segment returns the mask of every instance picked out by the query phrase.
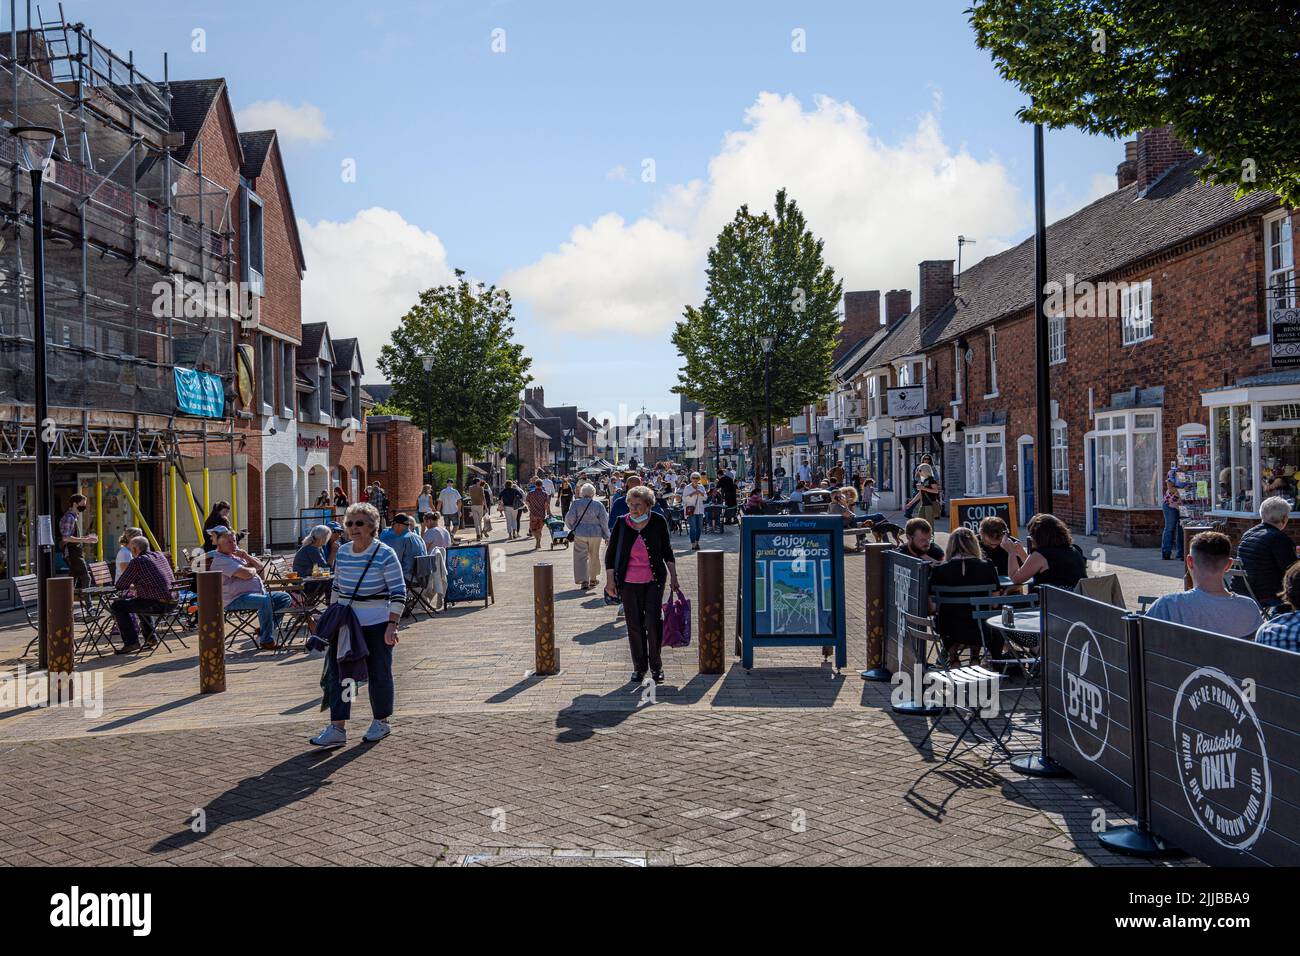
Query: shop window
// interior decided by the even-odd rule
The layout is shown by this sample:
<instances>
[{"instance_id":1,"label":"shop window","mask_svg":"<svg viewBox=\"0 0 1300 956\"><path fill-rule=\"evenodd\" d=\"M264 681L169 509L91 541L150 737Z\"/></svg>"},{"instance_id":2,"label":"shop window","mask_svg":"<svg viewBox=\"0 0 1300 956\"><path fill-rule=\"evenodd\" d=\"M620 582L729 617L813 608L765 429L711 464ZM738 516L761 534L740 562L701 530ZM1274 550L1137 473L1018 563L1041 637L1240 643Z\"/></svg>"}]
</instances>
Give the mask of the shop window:
<instances>
[{"instance_id":1,"label":"shop window","mask_svg":"<svg viewBox=\"0 0 1300 956\"><path fill-rule=\"evenodd\" d=\"M993 429L967 429L965 436L965 444L967 460L966 475L966 489L968 494L975 496L1002 495L1006 493L1006 467L1003 428Z\"/></svg>"}]
</instances>

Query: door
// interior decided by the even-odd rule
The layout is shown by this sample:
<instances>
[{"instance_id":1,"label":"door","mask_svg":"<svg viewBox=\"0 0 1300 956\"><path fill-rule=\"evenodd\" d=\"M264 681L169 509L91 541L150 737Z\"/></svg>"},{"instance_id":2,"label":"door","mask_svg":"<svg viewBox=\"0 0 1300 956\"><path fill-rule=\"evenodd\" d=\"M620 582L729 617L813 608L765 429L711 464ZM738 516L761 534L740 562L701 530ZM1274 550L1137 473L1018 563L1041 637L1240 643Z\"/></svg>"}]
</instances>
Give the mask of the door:
<instances>
[{"instance_id":1,"label":"door","mask_svg":"<svg viewBox=\"0 0 1300 956\"><path fill-rule=\"evenodd\" d=\"M1034 446L1030 443L1025 443L1020 446L1021 450L1021 496L1022 514L1025 520L1036 513L1034 463Z\"/></svg>"}]
</instances>

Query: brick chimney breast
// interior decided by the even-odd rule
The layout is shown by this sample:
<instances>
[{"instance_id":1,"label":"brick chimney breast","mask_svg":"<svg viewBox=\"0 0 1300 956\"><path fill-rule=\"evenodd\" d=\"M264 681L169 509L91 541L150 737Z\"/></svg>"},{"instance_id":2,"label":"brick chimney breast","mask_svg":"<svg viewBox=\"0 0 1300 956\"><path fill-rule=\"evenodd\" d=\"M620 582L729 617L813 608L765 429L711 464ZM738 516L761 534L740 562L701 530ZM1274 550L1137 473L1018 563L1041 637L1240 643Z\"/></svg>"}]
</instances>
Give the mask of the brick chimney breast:
<instances>
[{"instance_id":1,"label":"brick chimney breast","mask_svg":"<svg viewBox=\"0 0 1300 956\"><path fill-rule=\"evenodd\" d=\"M844 316L837 345L833 354L833 361L838 360L853 346L862 340L868 338L878 330L880 323L880 290L849 292L844 293Z\"/></svg>"},{"instance_id":2,"label":"brick chimney breast","mask_svg":"<svg viewBox=\"0 0 1300 956\"><path fill-rule=\"evenodd\" d=\"M1169 126L1139 131L1136 147L1137 186L1140 193L1145 191L1170 168L1195 156L1193 151L1184 146Z\"/></svg>"},{"instance_id":3,"label":"brick chimney breast","mask_svg":"<svg viewBox=\"0 0 1300 956\"><path fill-rule=\"evenodd\" d=\"M1117 188L1123 188L1135 182L1138 174L1137 163L1137 140L1125 142L1125 160L1118 165L1116 170L1117 182Z\"/></svg>"},{"instance_id":4,"label":"brick chimney breast","mask_svg":"<svg viewBox=\"0 0 1300 956\"><path fill-rule=\"evenodd\" d=\"M954 260L929 260L919 263L919 301L921 330L924 341L925 330L943 310L953 298L953 272Z\"/></svg>"},{"instance_id":5,"label":"brick chimney breast","mask_svg":"<svg viewBox=\"0 0 1300 956\"><path fill-rule=\"evenodd\" d=\"M909 314L912 310L912 294L910 289L898 289L887 292L885 298L885 322L891 324Z\"/></svg>"}]
</instances>

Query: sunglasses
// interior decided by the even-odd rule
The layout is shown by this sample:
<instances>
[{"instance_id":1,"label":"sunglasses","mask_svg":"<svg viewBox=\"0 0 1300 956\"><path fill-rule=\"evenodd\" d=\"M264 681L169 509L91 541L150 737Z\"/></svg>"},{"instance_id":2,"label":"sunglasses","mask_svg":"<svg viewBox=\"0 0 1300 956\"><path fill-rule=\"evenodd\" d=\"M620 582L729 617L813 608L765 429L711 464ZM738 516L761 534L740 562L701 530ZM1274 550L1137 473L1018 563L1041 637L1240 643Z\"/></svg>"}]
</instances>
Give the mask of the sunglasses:
<instances>
[{"instance_id":1,"label":"sunglasses","mask_svg":"<svg viewBox=\"0 0 1300 956\"><path fill-rule=\"evenodd\" d=\"M349 528L356 527L370 527L370 522L363 520L356 520L354 521L346 521L345 526Z\"/></svg>"}]
</instances>

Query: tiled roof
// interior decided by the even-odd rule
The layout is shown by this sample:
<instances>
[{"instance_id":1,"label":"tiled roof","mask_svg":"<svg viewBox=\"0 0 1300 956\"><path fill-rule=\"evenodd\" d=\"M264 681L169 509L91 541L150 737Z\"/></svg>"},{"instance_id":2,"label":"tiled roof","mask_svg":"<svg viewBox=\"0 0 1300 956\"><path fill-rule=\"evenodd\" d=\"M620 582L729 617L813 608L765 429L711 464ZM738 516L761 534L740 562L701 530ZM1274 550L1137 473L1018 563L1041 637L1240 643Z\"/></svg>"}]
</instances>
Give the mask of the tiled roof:
<instances>
[{"instance_id":1,"label":"tiled roof","mask_svg":"<svg viewBox=\"0 0 1300 956\"><path fill-rule=\"evenodd\" d=\"M185 143L174 154L175 158L182 163L188 163L188 159L209 111L220 95L225 86L224 78L172 81L167 85L171 95L171 130L185 132Z\"/></svg>"},{"instance_id":2,"label":"tiled roof","mask_svg":"<svg viewBox=\"0 0 1300 956\"><path fill-rule=\"evenodd\" d=\"M380 403L386 403L390 401L394 390L392 385L385 383L377 384L363 384L362 387L363 392L368 392L375 402Z\"/></svg>"},{"instance_id":3,"label":"tiled roof","mask_svg":"<svg viewBox=\"0 0 1300 956\"><path fill-rule=\"evenodd\" d=\"M1198 156L1173 167L1140 198L1135 184L1114 191L1047 228L1048 278L1058 280L1071 273L1079 281L1101 277L1131 263L1251 213L1257 213L1278 202L1273 193L1253 192L1238 200L1229 186L1202 184L1195 176L1204 159ZM984 259L962 272L956 297L927 332L925 347L957 337L1004 316L1012 315L1032 308L1034 287L1034 252L1032 236L1015 247Z\"/></svg>"},{"instance_id":4,"label":"tiled roof","mask_svg":"<svg viewBox=\"0 0 1300 956\"><path fill-rule=\"evenodd\" d=\"M275 130L264 130L260 131L239 133L239 140L244 153L244 160L241 166L241 175L247 179L254 180L261 174L262 168L276 134Z\"/></svg>"},{"instance_id":5,"label":"tiled roof","mask_svg":"<svg viewBox=\"0 0 1300 956\"><path fill-rule=\"evenodd\" d=\"M336 369L350 369L357 351L357 338L348 338L346 339L333 339L333 345L336 361Z\"/></svg>"},{"instance_id":6,"label":"tiled roof","mask_svg":"<svg viewBox=\"0 0 1300 956\"><path fill-rule=\"evenodd\" d=\"M865 367L868 367L868 362L889 336L891 331L901 324L902 319L891 327L883 325L869 338L861 342L842 358L840 366L835 372L843 381L850 379Z\"/></svg>"},{"instance_id":7,"label":"tiled roof","mask_svg":"<svg viewBox=\"0 0 1300 956\"><path fill-rule=\"evenodd\" d=\"M921 351L920 330L920 309L918 307L904 317L899 319L866 362L867 367L874 367L888 364L903 357L917 354Z\"/></svg>"},{"instance_id":8,"label":"tiled roof","mask_svg":"<svg viewBox=\"0 0 1300 956\"><path fill-rule=\"evenodd\" d=\"M326 322L316 322L312 323L303 323L301 327L301 334L302 340L298 350L298 356L300 360L316 360L320 358L321 345L324 340L327 327Z\"/></svg>"}]
</instances>

